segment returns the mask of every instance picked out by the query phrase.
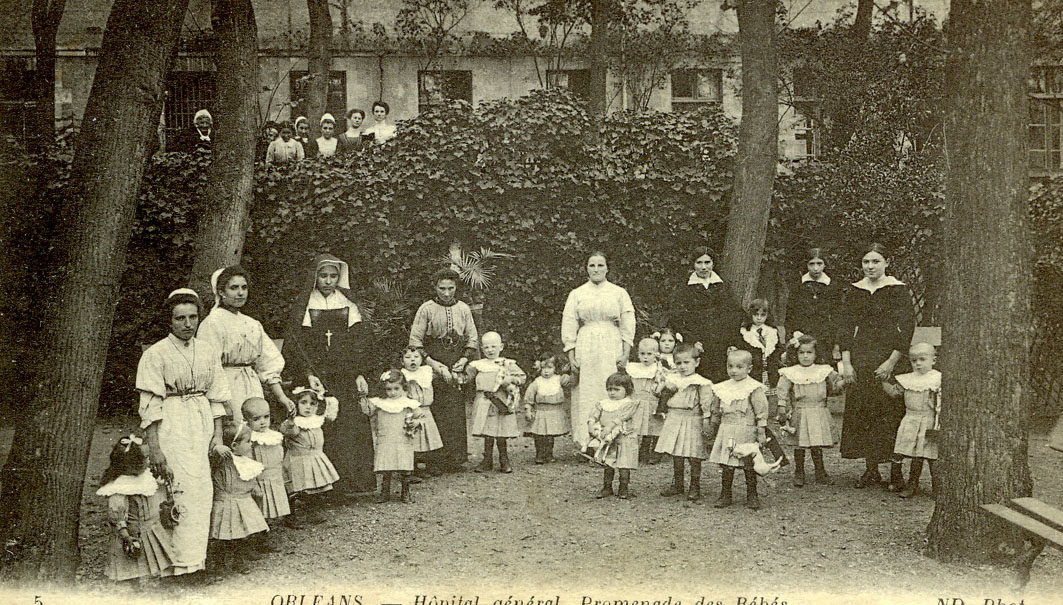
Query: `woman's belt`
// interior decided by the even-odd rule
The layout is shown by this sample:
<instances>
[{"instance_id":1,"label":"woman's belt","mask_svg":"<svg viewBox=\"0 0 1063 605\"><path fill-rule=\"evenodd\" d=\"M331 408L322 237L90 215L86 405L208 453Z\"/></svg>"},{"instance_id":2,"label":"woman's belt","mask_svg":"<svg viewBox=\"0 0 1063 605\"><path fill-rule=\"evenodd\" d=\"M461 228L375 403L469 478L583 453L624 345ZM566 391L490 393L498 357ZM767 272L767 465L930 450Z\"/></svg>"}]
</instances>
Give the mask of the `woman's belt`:
<instances>
[{"instance_id":1,"label":"woman's belt","mask_svg":"<svg viewBox=\"0 0 1063 605\"><path fill-rule=\"evenodd\" d=\"M255 364L252 362L248 363L222 363L223 367L228 368L233 367L237 368L248 367L253 367Z\"/></svg>"},{"instance_id":2,"label":"woman's belt","mask_svg":"<svg viewBox=\"0 0 1063 605\"><path fill-rule=\"evenodd\" d=\"M197 391L173 392L167 391L166 398L177 397L181 397L182 399L203 396L207 395L205 391L200 390Z\"/></svg>"}]
</instances>

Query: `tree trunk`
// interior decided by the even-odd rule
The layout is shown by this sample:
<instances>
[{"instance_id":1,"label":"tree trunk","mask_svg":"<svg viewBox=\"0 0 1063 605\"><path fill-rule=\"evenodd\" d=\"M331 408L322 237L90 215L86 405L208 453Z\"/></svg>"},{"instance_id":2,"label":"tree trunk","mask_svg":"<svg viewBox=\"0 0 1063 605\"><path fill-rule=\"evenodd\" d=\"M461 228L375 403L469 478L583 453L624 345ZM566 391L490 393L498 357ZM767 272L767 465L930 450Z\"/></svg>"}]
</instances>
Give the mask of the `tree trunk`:
<instances>
[{"instance_id":1,"label":"tree trunk","mask_svg":"<svg viewBox=\"0 0 1063 605\"><path fill-rule=\"evenodd\" d=\"M195 258L192 271L192 285L202 294L209 291L209 277L214 270L240 262L247 227L249 209L253 194L254 153L257 133L256 115L257 107L257 32L254 9L251 0L216 0L212 16L213 29L217 40L215 55L217 81L227 83L219 88L215 114L217 134L213 148L213 161L209 169L207 194L198 222Z\"/></svg>"},{"instance_id":2,"label":"tree trunk","mask_svg":"<svg viewBox=\"0 0 1063 605\"><path fill-rule=\"evenodd\" d=\"M867 41L870 35L872 24L873 11L875 6L873 0L858 0L857 11L853 25L850 31L853 46L860 49Z\"/></svg>"},{"instance_id":3,"label":"tree trunk","mask_svg":"<svg viewBox=\"0 0 1063 605\"><path fill-rule=\"evenodd\" d=\"M589 43L589 57L590 61L589 74L589 101L588 108L593 118L601 119L605 115L607 106L607 54L608 0L591 0L591 31Z\"/></svg>"},{"instance_id":4,"label":"tree trunk","mask_svg":"<svg viewBox=\"0 0 1063 605\"><path fill-rule=\"evenodd\" d=\"M115 0L108 20L98 64L72 166L70 202L62 209L60 228L66 248L55 288L42 301L44 318L34 398L19 414L12 448L3 471L3 493L0 497L0 537L7 546L3 561L5 573L32 582L56 580L73 581L77 566L79 507L118 289L136 205L136 196L163 99L163 82L189 0Z\"/></svg>"},{"instance_id":5,"label":"tree trunk","mask_svg":"<svg viewBox=\"0 0 1063 605\"><path fill-rule=\"evenodd\" d=\"M984 513L978 506L1031 495L1032 483L1028 465L1027 401L1033 399L1029 383L1030 313L1030 266L1027 233L1026 97L1025 78L1030 61L1029 48L1030 4L1028 0L953 0L950 11L947 61L948 93L946 125L948 163L945 234L944 299L952 302L941 309L943 334L942 455L935 483L938 491L935 509L928 528L928 555L944 560L1009 563L1028 570L1023 534Z\"/></svg>"},{"instance_id":6,"label":"tree trunk","mask_svg":"<svg viewBox=\"0 0 1063 605\"><path fill-rule=\"evenodd\" d=\"M765 242L778 153L777 62L775 43L775 4L770 0L741 0L737 6L742 67L742 113L735 167L735 183L721 265L738 298L744 307L754 298Z\"/></svg>"},{"instance_id":7,"label":"tree trunk","mask_svg":"<svg viewBox=\"0 0 1063 605\"><path fill-rule=\"evenodd\" d=\"M65 8L65 0L34 0L32 10L32 21L36 58L36 67L34 75L34 99L37 105L34 109L29 146L31 151L38 151L44 146L53 144L55 140L55 87L56 41L58 28Z\"/></svg>"},{"instance_id":8,"label":"tree trunk","mask_svg":"<svg viewBox=\"0 0 1063 605\"><path fill-rule=\"evenodd\" d=\"M307 116L310 122L312 139L320 136L320 119L327 105L331 59L332 20L329 10L328 0L307 0L309 15L309 51L308 58L309 78L306 97L307 109Z\"/></svg>"}]
</instances>

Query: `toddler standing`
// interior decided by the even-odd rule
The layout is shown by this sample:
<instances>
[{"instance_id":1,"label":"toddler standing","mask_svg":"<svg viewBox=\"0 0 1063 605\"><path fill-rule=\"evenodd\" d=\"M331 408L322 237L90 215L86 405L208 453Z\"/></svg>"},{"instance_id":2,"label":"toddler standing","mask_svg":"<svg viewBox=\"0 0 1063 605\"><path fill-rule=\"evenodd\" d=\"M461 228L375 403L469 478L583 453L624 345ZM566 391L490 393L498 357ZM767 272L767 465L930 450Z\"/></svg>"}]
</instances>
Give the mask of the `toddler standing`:
<instances>
[{"instance_id":1,"label":"toddler standing","mask_svg":"<svg viewBox=\"0 0 1063 605\"><path fill-rule=\"evenodd\" d=\"M422 417L421 430L416 433L414 446L415 456L415 473L420 472L416 470L417 462L425 462L425 473L434 476L442 474L435 459L430 453L443 448L443 442L430 407L434 400L433 380L439 366L424 365L425 359L422 349L411 346L403 350L401 372L407 384L408 397L417 401L421 405L418 409Z\"/></svg>"},{"instance_id":2,"label":"toddler standing","mask_svg":"<svg viewBox=\"0 0 1063 605\"><path fill-rule=\"evenodd\" d=\"M781 369L777 390L778 396L777 416L781 419L790 419L796 445L794 452L795 467L793 485L799 488L805 484L805 449L810 450L815 470L815 482L822 484L831 484L832 480L826 472L823 460L823 448L833 447L834 442L831 430L831 416L827 404L828 396L840 393L843 386L843 379L830 365L816 364L818 341L813 337L806 334L798 337L796 355L797 364Z\"/></svg>"},{"instance_id":3,"label":"toddler standing","mask_svg":"<svg viewBox=\"0 0 1063 605\"><path fill-rule=\"evenodd\" d=\"M270 406L264 398L253 397L246 400L241 407L242 416L250 428L251 458L262 464L264 468L257 480L262 495L259 501L263 515L267 521L286 518L291 512L284 480L284 462L283 435L277 431L270 428ZM266 539L260 542L260 547L271 552L279 550ZM269 532L262 535L269 536Z\"/></svg>"},{"instance_id":4,"label":"toddler standing","mask_svg":"<svg viewBox=\"0 0 1063 605\"><path fill-rule=\"evenodd\" d=\"M120 439L111 450L109 466L104 472L96 494L107 499L108 521L113 530L109 544L105 575L112 580L120 581L149 576L172 576L173 549L170 531L160 521L160 505L164 498L159 484L148 468L148 460L142 448L142 439L131 434Z\"/></svg>"},{"instance_id":5,"label":"toddler standing","mask_svg":"<svg viewBox=\"0 0 1063 605\"><path fill-rule=\"evenodd\" d=\"M322 428L324 420L323 411L324 397L306 385L295 386L292 392L296 402L295 416L287 419L280 425L280 432L285 436L284 447L284 467L286 474L289 494L300 499L307 519L312 522L320 521L316 511L321 505L318 495L331 490L333 483L339 480L337 471L323 450L324 439Z\"/></svg>"},{"instance_id":6,"label":"toddler standing","mask_svg":"<svg viewBox=\"0 0 1063 605\"><path fill-rule=\"evenodd\" d=\"M654 464L658 462L661 456L654 451L664 419L656 414L659 401L658 394L663 383L663 373L659 358L659 343L651 336L638 341L637 362L628 364L625 369L632 380L634 390L631 397L639 404L638 430L641 440L638 459Z\"/></svg>"},{"instance_id":7,"label":"toddler standing","mask_svg":"<svg viewBox=\"0 0 1063 605\"><path fill-rule=\"evenodd\" d=\"M524 395L525 413L530 419L529 434L533 437L536 453L535 464L544 464L554 460L553 451L555 437L570 433L569 414L562 408L567 398L567 390L573 382L570 374L562 374L558 372L562 366L561 357L553 353L545 353L540 356L538 362L539 375L530 383Z\"/></svg>"},{"instance_id":8,"label":"toddler standing","mask_svg":"<svg viewBox=\"0 0 1063 605\"><path fill-rule=\"evenodd\" d=\"M476 393L473 409L472 434L484 438L484 457L475 472L490 472L493 467L493 449L497 444L500 472L512 473L507 446L507 439L518 437L519 433L515 411L520 398L519 386L525 382L526 375L513 360L502 357L503 343L498 332L488 332L481 338L481 350L484 357L469 363L467 370L468 380L475 383Z\"/></svg>"},{"instance_id":9,"label":"toddler standing","mask_svg":"<svg viewBox=\"0 0 1063 605\"><path fill-rule=\"evenodd\" d=\"M719 422L709 461L721 465L721 492L714 505L717 509L732 505L732 486L735 468L744 468L747 492L746 507L758 511L760 504L757 488L757 475L753 468L752 457L735 455L736 446L756 442L762 447L767 444L766 429L768 406L764 384L748 376L753 364L751 353L744 350L734 350L727 354L727 371L729 380L711 386L713 398L711 402L713 422Z\"/></svg>"},{"instance_id":10,"label":"toddler standing","mask_svg":"<svg viewBox=\"0 0 1063 605\"><path fill-rule=\"evenodd\" d=\"M899 426L894 448L895 454L910 458L909 479L899 494L902 498L913 497L917 492L924 461L928 461L932 482L935 474L934 467L939 454L936 436L940 406L941 372L933 368L935 361L935 352L933 346L926 343L917 343L910 348L909 357L913 372L896 376L893 382L885 383L884 387L889 394L895 397L904 396L906 413Z\"/></svg>"},{"instance_id":11,"label":"toddler standing","mask_svg":"<svg viewBox=\"0 0 1063 605\"><path fill-rule=\"evenodd\" d=\"M372 418L374 435L374 471L382 476L378 503L390 501L392 478L397 476L401 485L400 500L404 503L411 503L410 478L414 467L415 447L418 433L423 430L423 416L418 401L407 397L407 383L402 371L392 370L381 376L385 397L361 398L362 411Z\"/></svg>"},{"instance_id":12,"label":"toddler standing","mask_svg":"<svg viewBox=\"0 0 1063 605\"><path fill-rule=\"evenodd\" d=\"M253 497L262 498L261 488L256 480L264 468L262 464L249 457L252 450L251 431L246 423L229 419L223 426L223 441L231 448L231 455L215 455L212 472L214 497L211 512L211 538L215 539L220 562L241 573L248 573L245 538L269 529L261 510Z\"/></svg>"},{"instance_id":13,"label":"toddler standing","mask_svg":"<svg viewBox=\"0 0 1063 605\"><path fill-rule=\"evenodd\" d=\"M703 407L712 401L712 382L695 371L700 362L700 351L692 345L684 343L676 347L674 358L676 369L675 375L667 377L662 395L667 401L667 412L655 452L670 454L673 458L673 483L662 492L663 496L684 495L684 462L690 460L690 481L687 499L694 502L701 499L700 479L703 460L706 456L703 433Z\"/></svg>"},{"instance_id":14,"label":"toddler standing","mask_svg":"<svg viewBox=\"0 0 1063 605\"><path fill-rule=\"evenodd\" d=\"M596 403L588 419L588 434L595 439L591 444L595 449L595 461L604 465L603 486L596 497L601 498L613 495L612 481L617 470L619 470L619 487L616 495L621 499L627 499L633 495L629 491L631 469L637 469L639 444L636 426L639 414L639 403L630 398L634 388L631 377L627 374L618 372L609 376L606 381L606 390L609 398Z\"/></svg>"}]
</instances>

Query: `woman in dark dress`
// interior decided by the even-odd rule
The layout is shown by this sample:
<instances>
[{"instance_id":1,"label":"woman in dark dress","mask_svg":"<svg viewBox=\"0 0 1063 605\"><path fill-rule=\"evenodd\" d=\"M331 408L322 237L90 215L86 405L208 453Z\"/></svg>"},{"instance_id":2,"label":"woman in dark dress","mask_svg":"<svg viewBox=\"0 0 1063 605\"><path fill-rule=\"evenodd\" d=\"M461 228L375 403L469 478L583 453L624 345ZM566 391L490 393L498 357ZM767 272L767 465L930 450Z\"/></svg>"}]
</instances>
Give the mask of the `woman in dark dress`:
<instances>
[{"instance_id":1,"label":"woman in dark dress","mask_svg":"<svg viewBox=\"0 0 1063 605\"><path fill-rule=\"evenodd\" d=\"M446 367L443 379L436 381L432 409L443 443L439 470L446 472L458 472L467 460L468 450L465 400L457 383L458 377L462 376L469 361L475 359L478 351L478 336L470 306L456 298L456 288L459 277L455 270L443 269L431 276L436 297L420 305L410 330L409 345L424 349L429 365Z\"/></svg>"},{"instance_id":2,"label":"woman in dark dress","mask_svg":"<svg viewBox=\"0 0 1063 605\"><path fill-rule=\"evenodd\" d=\"M744 314L734 298L730 289L713 270L715 253L707 247L699 247L694 249L692 254L694 269L686 284L675 292L669 308L669 326L681 333L686 343L702 343L703 351L698 372L714 382L720 382L728 379L726 371L726 353L729 346L736 345L739 338L739 329L744 320Z\"/></svg>"},{"instance_id":3,"label":"woman in dark dress","mask_svg":"<svg viewBox=\"0 0 1063 605\"><path fill-rule=\"evenodd\" d=\"M796 344L796 338L803 334L814 336L817 340L817 349L821 351L819 363L833 364L840 356L837 319L842 301L841 288L824 272L825 264L823 251L819 248L813 248L808 251L806 267L808 271L802 276L800 285L791 291L786 316L786 325L791 335L790 341Z\"/></svg>"},{"instance_id":4,"label":"woman in dark dress","mask_svg":"<svg viewBox=\"0 0 1063 605\"><path fill-rule=\"evenodd\" d=\"M854 486L860 488L883 482L877 465L891 460L889 490L895 491L904 488L900 462L892 459L897 429L905 413L904 401L891 398L882 387L882 383L894 375L910 345L914 329L914 312L911 293L908 287L894 277L884 275L890 261L882 244L871 244L865 251L861 262L865 278L845 288L841 324L842 377L851 385L846 395L840 453L843 458L863 458L867 469Z\"/></svg>"},{"instance_id":5,"label":"woman in dark dress","mask_svg":"<svg viewBox=\"0 0 1063 605\"><path fill-rule=\"evenodd\" d=\"M324 425L324 451L336 468L341 479L335 486L338 491L375 491L376 481L373 472L373 446L368 417L360 412L358 396L369 391L364 377L370 369L366 367L366 352L371 334L349 290L349 271L348 264L326 253L315 258L311 280L306 294L298 299L291 310L283 352L286 360L285 373L296 379L306 378L313 389L322 387L339 400L339 414L336 420Z\"/></svg>"}]
</instances>

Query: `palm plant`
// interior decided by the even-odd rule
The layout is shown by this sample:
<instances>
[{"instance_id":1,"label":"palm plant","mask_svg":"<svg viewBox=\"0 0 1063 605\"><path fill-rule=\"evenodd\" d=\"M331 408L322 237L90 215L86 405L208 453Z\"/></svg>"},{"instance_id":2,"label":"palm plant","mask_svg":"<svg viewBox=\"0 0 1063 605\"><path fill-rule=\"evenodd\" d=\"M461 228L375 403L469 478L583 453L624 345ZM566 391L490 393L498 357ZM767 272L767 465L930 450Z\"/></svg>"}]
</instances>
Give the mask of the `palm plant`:
<instances>
[{"instance_id":1,"label":"palm plant","mask_svg":"<svg viewBox=\"0 0 1063 605\"><path fill-rule=\"evenodd\" d=\"M496 268L495 263L502 259L514 258L513 254L498 252L483 247L478 251L465 253L459 243L455 242L450 245L449 252L444 260L453 270L457 272L462 282L468 287L470 307L478 325L482 325L482 313L487 291L491 284L494 277Z\"/></svg>"}]
</instances>

